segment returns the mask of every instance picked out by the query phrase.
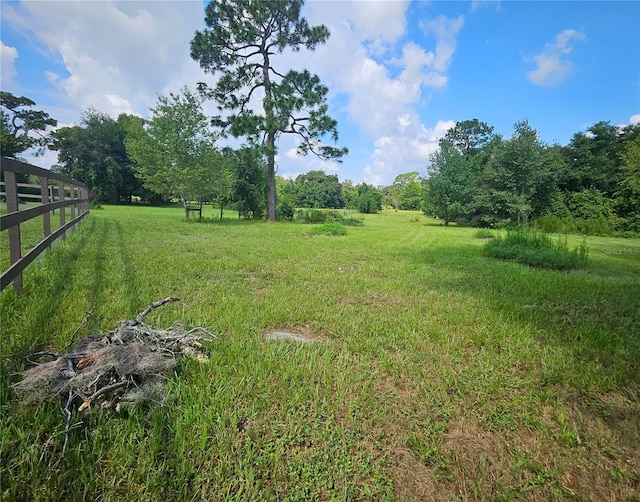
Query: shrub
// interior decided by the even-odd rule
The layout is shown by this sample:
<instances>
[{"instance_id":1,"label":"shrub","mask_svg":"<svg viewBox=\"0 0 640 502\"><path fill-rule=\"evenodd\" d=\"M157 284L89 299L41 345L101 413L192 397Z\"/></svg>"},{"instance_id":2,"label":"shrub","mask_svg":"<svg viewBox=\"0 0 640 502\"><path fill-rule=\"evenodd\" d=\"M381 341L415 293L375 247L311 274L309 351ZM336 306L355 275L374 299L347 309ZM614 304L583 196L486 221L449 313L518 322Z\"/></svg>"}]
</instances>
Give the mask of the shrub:
<instances>
[{"instance_id":1,"label":"shrub","mask_svg":"<svg viewBox=\"0 0 640 502\"><path fill-rule=\"evenodd\" d=\"M364 224L364 220L362 218L348 217L341 217L336 220L335 221L343 225L350 226L361 226Z\"/></svg>"},{"instance_id":2,"label":"shrub","mask_svg":"<svg viewBox=\"0 0 640 502\"><path fill-rule=\"evenodd\" d=\"M491 239L495 237L494 233L487 229L480 229L475 232L474 237L480 239Z\"/></svg>"},{"instance_id":3,"label":"shrub","mask_svg":"<svg viewBox=\"0 0 640 502\"><path fill-rule=\"evenodd\" d=\"M283 220L292 220L294 215L294 208L290 205L288 201L284 200L278 200L276 211L277 218Z\"/></svg>"},{"instance_id":4,"label":"shrub","mask_svg":"<svg viewBox=\"0 0 640 502\"><path fill-rule=\"evenodd\" d=\"M326 214L322 211L318 209L306 209L308 210L303 210L301 216L305 223L314 224L320 223L324 223L327 219Z\"/></svg>"},{"instance_id":5,"label":"shrub","mask_svg":"<svg viewBox=\"0 0 640 502\"><path fill-rule=\"evenodd\" d=\"M588 247L583 243L573 250L569 250L566 239L555 239L547 234L526 229L519 229L514 231L508 231L506 237L498 237L486 243L484 249L487 255L494 258L516 261L530 266L560 270L566 270L583 266L587 263Z\"/></svg>"}]
</instances>

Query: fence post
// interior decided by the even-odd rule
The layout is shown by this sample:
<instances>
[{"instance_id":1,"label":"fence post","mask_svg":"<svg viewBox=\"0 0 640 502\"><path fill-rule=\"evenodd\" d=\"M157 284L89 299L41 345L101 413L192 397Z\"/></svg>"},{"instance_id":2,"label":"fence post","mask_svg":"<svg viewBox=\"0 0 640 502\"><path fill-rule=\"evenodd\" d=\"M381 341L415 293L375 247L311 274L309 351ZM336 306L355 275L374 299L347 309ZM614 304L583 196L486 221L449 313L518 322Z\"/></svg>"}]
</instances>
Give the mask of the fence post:
<instances>
[{"instance_id":1,"label":"fence post","mask_svg":"<svg viewBox=\"0 0 640 502\"><path fill-rule=\"evenodd\" d=\"M66 196L65 195L65 191L64 182L58 180L58 196L59 200L65 200ZM65 223L65 218L66 208L61 206L60 211L60 228L64 227ZM65 233L63 233L60 239L65 240Z\"/></svg>"},{"instance_id":2,"label":"fence post","mask_svg":"<svg viewBox=\"0 0 640 502\"><path fill-rule=\"evenodd\" d=\"M40 178L41 186L41 204L47 204L50 202L49 195L49 191L48 180L44 176ZM51 233L50 218L50 212L46 211L43 215L43 228L44 238L48 237Z\"/></svg>"},{"instance_id":3,"label":"fence post","mask_svg":"<svg viewBox=\"0 0 640 502\"><path fill-rule=\"evenodd\" d=\"M76 200L76 188L78 188L74 185L70 185L70 198L72 202L71 206L70 207L70 221L74 220L76 215L76 205L74 201Z\"/></svg>"},{"instance_id":4,"label":"fence post","mask_svg":"<svg viewBox=\"0 0 640 502\"><path fill-rule=\"evenodd\" d=\"M17 186L15 173L7 170L4 174L5 176L5 188L7 208L7 214L19 211L19 203L17 195ZM19 261L21 256L20 224L12 226L8 229L9 239L10 261L11 265ZM15 292L20 294L23 285L22 278L22 274L18 274L13 281Z\"/></svg>"}]
</instances>

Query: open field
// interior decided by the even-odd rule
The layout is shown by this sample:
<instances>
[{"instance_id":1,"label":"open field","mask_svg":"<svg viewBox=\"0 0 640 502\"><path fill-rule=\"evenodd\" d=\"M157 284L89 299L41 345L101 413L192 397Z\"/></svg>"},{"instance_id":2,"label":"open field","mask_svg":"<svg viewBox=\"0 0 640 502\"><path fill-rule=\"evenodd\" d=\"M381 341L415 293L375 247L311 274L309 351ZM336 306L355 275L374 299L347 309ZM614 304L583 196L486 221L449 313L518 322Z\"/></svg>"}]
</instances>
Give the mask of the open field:
<instances>
[{"instance_id":1,"label":"open field","mask_svg":"<svg viewBox=\"0 0 640 502\"><path fill-rule=\"evenodd\" d=\"M92 212L78 230L46 256L43 267L28 270L21 298L6 290L1 297L2 339L1 428L1 499L6 500L558 500L640 500L640 239L588 238L589 264L573 272L544 271L485 257L475 229L443 226L416 213L394 212L366 216L364 226L348 228L346 236L310 235L311 226L295 223L270 224L239 220L185 222L182 209L110 207ZM183 361L169 384L164 406L142 406L121 412L93 410L74 415L67 451L63 458L64 421L58 401L33 407L22 406L9 386L23 366L23 357L45 347L61 350L71 339L114 328L120 320L134 318L149 302L176 295L183 301L156 309L146 320L162 328L181 318L187 327L203 326L219 336L209 347L210 362ZM265 341L265 331L293 330L316 338L311 344ZM582 237L569 236L569 245L582 243Z\"/></svg>"}]
</instances>

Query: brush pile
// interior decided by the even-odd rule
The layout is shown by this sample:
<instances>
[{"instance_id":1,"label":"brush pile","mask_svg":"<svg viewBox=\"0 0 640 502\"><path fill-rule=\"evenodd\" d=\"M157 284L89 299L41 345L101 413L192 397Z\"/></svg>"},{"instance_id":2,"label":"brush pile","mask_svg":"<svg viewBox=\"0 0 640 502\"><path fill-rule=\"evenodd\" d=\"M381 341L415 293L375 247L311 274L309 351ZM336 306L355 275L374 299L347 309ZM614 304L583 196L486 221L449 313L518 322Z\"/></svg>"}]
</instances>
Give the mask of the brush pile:
<instances>
[{"instance_id":1,"label":"brush pile","mask_svg":"<svg viewBox=\"0 0 640 502\"><path fill-rule=\"evenodd\" d=\"M186 331L181 323L177 322L165 330L153 328L143 322L144 317L154 309L167 303L178 301L178 298L167 298L151 304L133 320L121 321L116 329L107 333L93 334L79 341L72 352L64 354L41 353L33 355L55 357L53 361L40 363L24 372L24 379L13 386L26 403L32 403L63 398L67 403L65 414L70 415L72 403L77 403L77 411L81 412L90 407L113 408L119 409L120 403L131 403L156 400L161 395L164 383L174 369L179 355L184 355L203 361L207 359L202 342L216 337L204 328L196 328Z\"/></svg>"}]
</instances>

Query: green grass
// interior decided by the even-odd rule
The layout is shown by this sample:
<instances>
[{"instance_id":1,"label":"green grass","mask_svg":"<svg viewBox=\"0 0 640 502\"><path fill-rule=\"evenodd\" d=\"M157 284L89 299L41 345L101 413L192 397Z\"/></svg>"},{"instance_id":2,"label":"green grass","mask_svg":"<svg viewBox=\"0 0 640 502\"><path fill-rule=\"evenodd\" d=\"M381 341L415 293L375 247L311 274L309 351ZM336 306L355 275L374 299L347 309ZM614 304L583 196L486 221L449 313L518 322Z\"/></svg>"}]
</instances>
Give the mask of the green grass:
<instances>
[{"instance_id":1,"label":"green grass","mask_svg":"<svg viewBox=\"0 0 640 502\"><path fill-rule=\"evenodd\" d=\"M346 235L347 230L344 224L335 221L324 223L313 228L312 233L337 236Z\"/></svg>"},{"instance_id":2,"label":"green grass","mask_svg":"<svg viewBox=\"0 0 640 502\"><path fill-rule=\"evenodd\" d=\"M640 362L640 240L588 237L589 262L578 270L560 273L487 258L474 229L439 225L434 220L411 221L412 213L390 211L365 217L364 224L339 238L309 235L309 226L299 223L257 223L230 216L222 221L186 222L180 209L108 207L90 214L79 230L47 254L42 266L31 266L25 276L25 293L18 298L8 289L0 299L2 334L0 433L2 500L446 500L469 499L514 500L584 499L589 500L636 500L640 478ZM188 326L204 326L219 336L208 346L210 362L183 361L167 384L165 406L74 414L67 453L61 456L64 422L58 401L24 408L9 387L24 367L24 356L46 347L61 349L73 337L113 329L121 319L132 318L151 302L172 295L182 299L152 312L147 321L163 328L180 318ZM264 341L265 330L313 331L325 341L308 344ZM583 237L567 236L567 246L580 245Z\"/></svg>"},{"instance_id":3,"label":"green grass","mask_svg":"<svg viewBox=\"0 0 640 502\"><path fill-rule=\"evenodd\" d=\"M486 243L484 252L490 257L506 260L511 260L531 266L559 270L565 270L577 268L587 264L588 247L583 243L572 250L569 249L566 238L555 238L548 234L524 228L506 232L506 236L496 238Z\"/></svg>"}]
</instances>

